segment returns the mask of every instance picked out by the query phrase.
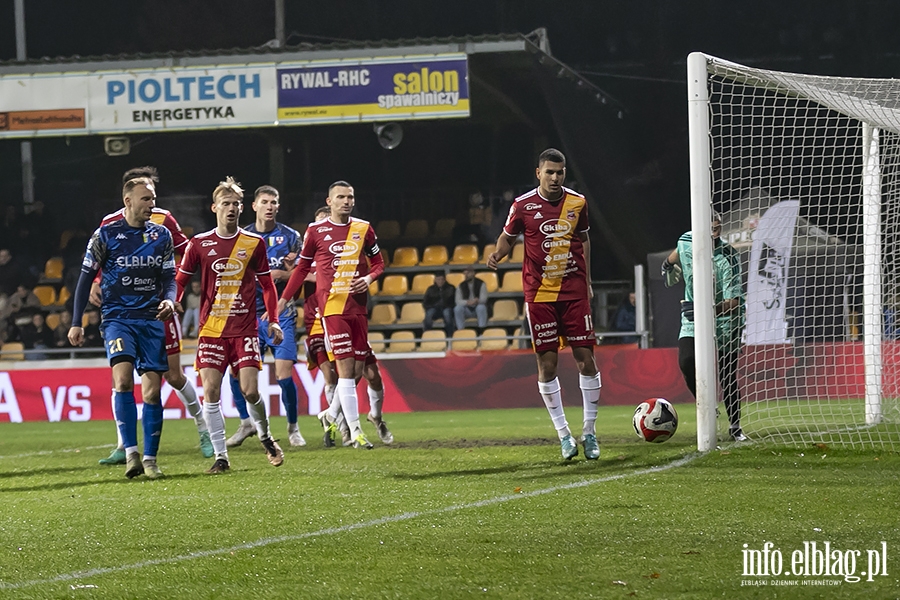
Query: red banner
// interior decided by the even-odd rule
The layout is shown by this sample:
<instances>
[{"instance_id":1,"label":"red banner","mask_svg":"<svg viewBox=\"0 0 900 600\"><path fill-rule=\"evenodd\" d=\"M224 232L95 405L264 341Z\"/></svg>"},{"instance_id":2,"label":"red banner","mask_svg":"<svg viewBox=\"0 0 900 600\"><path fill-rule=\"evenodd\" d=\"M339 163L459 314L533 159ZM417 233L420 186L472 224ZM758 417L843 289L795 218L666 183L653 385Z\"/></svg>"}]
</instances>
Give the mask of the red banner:
<instances>
[{"instance_id":1,"label":"red banner","mask_svg":"<svg viewBox=\"0 0 900 600\"><path fill-rule=\"evenodd\" d=\"M429 410L530 407L542 406L537 386L535 357L530 351L474 354L451 354L444 358L383 360L379 362L385 389L384 412L389 413ZM0 421L82 421L112 418L110 369L106 367L15 370L0 372ZM606 404L636 404L649 397L664 397L674 402L691 402L691 397L684 385L673 349L639 350L631 346L599 346L595 353L602 380L601 403ZM324 406L324 379L318 371L310 372L299 363L295 368L295 381L299 390L301 414L317 414ZM565 404L581 405L577 370L570 351L563 351L560 356L559 374ZM283 415L278 384L270 365L265 365L260 377L260 394L270 414ZM165 419L188 418L175 392L165 383L162 390ZM221 404L226 417L238 416L227 383L222 386ZM361 413L368 410L368 396L364 380L358 387ZM202 399L202 387L192 367L185 367L185 373ZM135 394L140 409L140 379L135 375Z\"/></svg>"}]
</instances>

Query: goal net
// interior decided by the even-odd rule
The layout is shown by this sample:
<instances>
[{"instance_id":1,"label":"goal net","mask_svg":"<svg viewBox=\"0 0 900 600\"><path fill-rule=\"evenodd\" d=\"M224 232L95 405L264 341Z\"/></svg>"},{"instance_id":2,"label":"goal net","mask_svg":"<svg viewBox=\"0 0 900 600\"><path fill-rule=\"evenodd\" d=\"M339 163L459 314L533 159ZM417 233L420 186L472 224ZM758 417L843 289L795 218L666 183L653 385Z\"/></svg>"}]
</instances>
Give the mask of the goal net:
<instances>
[{"instance_id":1,"label":"goal net","mask_svg":"<svg viewBox=\"0 0 900 600\"><path fill-rule=\"evenodd\" d=\"M740 426L751 440L780 444L900 448L900 237L900 81L815 76L754 69L698 53L689 57L689 99L691 107L692 221L694 225L695 292L706 284L714 291L713 268L702 268L700 260L714 261L715 246L698 256L697 235L710 236L709 229L697 230L714 209L722 218L721 238L735 248L741 269L743 299L742 332L736 368L741 404ZM716 419L715 381L704 399L704 368L698 365L698 429L715 430L713 442L729 438L726 410ZM716 344L714 310L697 311L696 344ZM706 373L718 378L718 369L709 365L721 347L702 355L697 345L698 363L705 355ZM697 435L701 450L710 449L710 436ZM705 299L714 306L715 298L708 294Z\"/></svg>"}]
</instances>

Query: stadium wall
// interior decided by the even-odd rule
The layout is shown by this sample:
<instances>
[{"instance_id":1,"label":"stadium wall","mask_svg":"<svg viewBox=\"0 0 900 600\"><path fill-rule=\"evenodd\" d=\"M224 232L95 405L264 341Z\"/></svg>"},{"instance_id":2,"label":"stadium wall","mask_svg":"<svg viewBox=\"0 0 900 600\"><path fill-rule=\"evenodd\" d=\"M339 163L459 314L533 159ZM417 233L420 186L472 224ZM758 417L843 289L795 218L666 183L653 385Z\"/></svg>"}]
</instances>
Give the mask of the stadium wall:
<instances>
[{"instance_id":1,"label":"stadium wall","mask_svg":"<svg viewBox=\"0 0 900 600\"><path fill-rule=\"evenodd\" d=\"M441 358L406 358L379 361L385 386L385 413L438 410L536 407L543 406L537 391L535 359L530 351L500 353L453 353ZM45 421L79 421L112 419L110 371L100 359L86 363L94 366L59 365L60 361L46 361L39 364L18 363L14 369L0 370L0 422ZM596 355L603 386L601 403L609 405L634 405L649 397L664 397L674 402L692 402L678 369L676 351L668 348L642 350L629 346L597 346ZM295 366L295 376L300 392L300 413L316 414L324 404L324 381L318 371L311 374L301 362ZM563 351L560 360L559 376L566 405L581 406L577 371L569 351ZM266 364L260 378L260 392L271 413L283 415L273 368ZM185 411L170 386L163 384L163 399L166 419L186 418ZM222 406L226 417L237 417L229 387L222 387ZM369 410L363 381L359 386L360 412ZM185 367L185 373L192 382L199 384L199 377L192 367ZM136 397L140 398L139 384L135 386Z\"/></svg>"}]
</instances>

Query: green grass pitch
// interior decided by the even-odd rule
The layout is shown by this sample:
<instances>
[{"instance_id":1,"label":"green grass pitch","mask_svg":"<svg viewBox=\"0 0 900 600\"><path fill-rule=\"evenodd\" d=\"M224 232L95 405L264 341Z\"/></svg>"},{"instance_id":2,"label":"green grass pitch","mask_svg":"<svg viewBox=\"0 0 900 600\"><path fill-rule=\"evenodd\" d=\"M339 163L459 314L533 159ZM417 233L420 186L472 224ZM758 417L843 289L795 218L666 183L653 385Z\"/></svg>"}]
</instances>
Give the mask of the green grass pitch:
<instances>
[{"instance_id":1,"label":"green grass pitch","mask_svg":"<svg viewBox=\"0 0 900 600\"><path fill-rule=\"evenodd\" d=\"M375 450L322 449L319 423L309 416L300 419L308 447L286 449L286 463L277 470L269 465L256 438L231 451L232 473L213 477L202 473L213 461L201 458L192 421L165 422L159 462L167 478L126 480L123 467L102 467L96 461L109 453L114 436L112 422L0 424L0 598L696 598L894 598L900 588L900 456L885 450L843 450L824 445L794 448L748 445L696 455L693 405L680 405L681 426L675 437L662 445L640 442L631 429L630 407L602 407L598 421L602 459L564 461L544 408L386 415L397 442L389 448L379 443L367 423ZM783 554L785 570L791 566L791 553L811 541L844 551L861 550L857 573L866 569L866 550L887 548L886 574L852 584L841 577L748 577L743 572L744 545L759 550L768 541ZM574 432L580 433L580 407L567 409ZM284 419L273 419L273 431L286 439ZM828 587L808 587L806 580L828 580Z\"/></svg>"}]
</instances>

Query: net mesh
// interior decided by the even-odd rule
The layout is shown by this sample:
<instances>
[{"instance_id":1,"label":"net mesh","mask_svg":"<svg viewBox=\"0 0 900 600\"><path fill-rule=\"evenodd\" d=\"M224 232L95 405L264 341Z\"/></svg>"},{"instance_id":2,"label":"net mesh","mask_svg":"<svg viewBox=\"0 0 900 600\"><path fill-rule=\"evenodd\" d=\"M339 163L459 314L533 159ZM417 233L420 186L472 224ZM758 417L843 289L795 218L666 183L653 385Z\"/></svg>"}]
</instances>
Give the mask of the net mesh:
<instances>
[{"instance_id":1,"label":"net mesh","mask_svg":"<svg viewBox=\"0 0 900 600\"><path fill-rule=\"evenodd\" d=\"M900 270L900 81L834 78L765 71L708 58L712 203L723 219L722 237L737 250L743 278L744 322L739 353L734 353L742 409L739 424L751 439L790 445L816 444L900 448L900 379L897 313ZM863 226L864 189L872 189L881 214L873 228ZM864 186L864 167L869 164L880 179L880 186ZM864 147L864 132L874 128L877 145ZM881 260L863 250L875 243Z\"/></svg>"}]
</instances>

